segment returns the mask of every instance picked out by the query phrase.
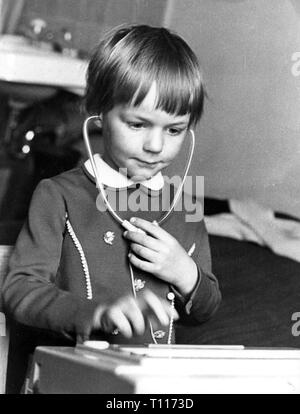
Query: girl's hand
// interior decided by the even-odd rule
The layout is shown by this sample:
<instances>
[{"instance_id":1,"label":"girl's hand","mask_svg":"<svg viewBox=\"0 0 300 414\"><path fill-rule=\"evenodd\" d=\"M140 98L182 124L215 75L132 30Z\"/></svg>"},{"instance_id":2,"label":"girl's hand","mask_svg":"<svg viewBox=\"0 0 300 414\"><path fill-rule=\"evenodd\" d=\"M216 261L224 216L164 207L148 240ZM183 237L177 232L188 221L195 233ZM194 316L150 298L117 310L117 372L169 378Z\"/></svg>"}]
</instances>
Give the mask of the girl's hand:
<instances>
[{"instance_id":1,"label":"girl's hand","mask_svg":"<svg viewBox=\"0 0 300 414\"><path fill-rule=\"evenodd\" d=\"M168 325L171 317L176 321L178 318L178 314L176 310L171 308L170 303L165 300L159 298L152 292L145 289L136 300L132 295L130 295L123 297L111 305L104 308L100 307L97 315L96 316L95 326L108 333L112 333L116 330L124 336L130 338L135 335L143 335L147 325L147 323L151 322L153 329L157 329L158 325Z\"/></svg>"},{"instance_id":2,"label":"girl's hand","mask_svg":"<svg viewBox=\"0 0 300 414\"><path fill-rule=\"evenodd\" d=\"M191 293L197 281L197 266L193 260L175 238L156 224L150 222L139 218L134 218L129 221L134 225L146 233L130 231L124 231L124 237L131 242L130 248L129 259L133 265L142 270L148 272L165 281L175 286L183 296Z\"/></svg>"}]
</instances>

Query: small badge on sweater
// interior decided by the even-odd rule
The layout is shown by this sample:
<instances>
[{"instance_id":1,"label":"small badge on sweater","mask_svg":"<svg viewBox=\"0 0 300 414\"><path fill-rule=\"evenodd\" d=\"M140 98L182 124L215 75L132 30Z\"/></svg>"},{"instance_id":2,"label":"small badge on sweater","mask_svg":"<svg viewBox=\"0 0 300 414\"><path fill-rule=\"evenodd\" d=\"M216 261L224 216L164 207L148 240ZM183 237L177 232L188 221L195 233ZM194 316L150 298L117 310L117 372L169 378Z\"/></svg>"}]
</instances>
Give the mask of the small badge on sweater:
<instances>
[{"instance_id":1,"label":"small badge on sweater","mask_svg":"<svg viewBox=\"0 0 300 414\"><path fill-rule=\"evenodd\" d=\"M105 233L103 237L105 243L111 245L112 245L115 238L115 233L112 231L109 231L105 232Z\"/></svg>"},{"instance_id":2,"label":"small badge on sweater","mask_svg":"<svg viewBox=\"0 0 300 414\"><path fill-rule=\"evenodd\" d=\"M137 292L143 289L145 285L145 281L144 281L140 279L135 279L134 282L134 288L136 292Z\"/></svg>"},{"instance_id":3,"label":"small badge on sweater","mask_svg":"<svg viewBox=\"0 0 300 414\"><path fill-rule=\"evenodd\" d=\"M158 330L154 332L154 337L157 339L161 339L165 336L166 332L162 330Z\"/></svg>"}]
</instances>

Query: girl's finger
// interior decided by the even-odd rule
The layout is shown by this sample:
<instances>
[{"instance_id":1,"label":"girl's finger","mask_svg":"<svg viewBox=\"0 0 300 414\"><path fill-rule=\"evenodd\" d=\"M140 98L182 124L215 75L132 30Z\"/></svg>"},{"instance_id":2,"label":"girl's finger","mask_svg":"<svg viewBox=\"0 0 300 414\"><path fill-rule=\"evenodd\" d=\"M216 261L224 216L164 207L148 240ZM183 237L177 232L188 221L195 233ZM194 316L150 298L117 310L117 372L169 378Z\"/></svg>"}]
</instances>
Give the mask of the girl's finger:
<instances>
[{"instance_id":1,"label":"girl's finger","mask_svg":"<svg viewBox=\"0 0 300 414\"><path fill-rule=\"evenodd\" d=\"M101 326L103 330L108 333L112 333L116 329L124 336L127 338L131 338L133 334L131 326L128 320L122 311L118 306L113 306L106 311L102 316L101 322Z\"/></svg>"},{"instance_id":2,"label":"girl's finger","mask_svg":"<svg viewBox=\"0 0 300 414\"><path fill-rule=\"evenodd\" d=\"M146 220L139 218L133 217L129 220L133 225L143 230L154 237L163 241L164 241L168 240L170 236L169 233L159 226L153 223Z\"/></svg>"},{"instance_id":3,"label":"girl's finger","mask_svg":"<svg viewBox=\"0 0 300 414\"><path fill-rule=\"evenodd\" d=\"M152 263L156 262L158 260L159 256L160 255L156 252L148 248L136 243L131 243L130 248L132 252L144 259Z\"/></svg>"},{"instance_id":4,"label":"girl's finger","mask_svg":"<svg viewBox=\"0 0 300 414\"><path fill-rule=\"evenodd\" d=\"M149 299L151 299L152 310L154 305L155 306L154 311L156 312L157 309L159 309L157 303L155 303L155 300L159 302L162 307L164 311L168 316L169 320L172 316L173 320L177 320L179 317L178 313L175 308L171 306L171 302L167 300L160 298L159 298L152 292L148 290L145 291L146 295L146 299L149 305Z\"/></svg>"},{"instance_id":5,"label":"girl's finger","mask_svg":"<svg viewBox=\"0 0 300 414\"><path fill-rule=\"evenodd\" d=\"M131 264L132 264L139 269L144 271L147 272L155 274L155 266L153 263L143 260L142 260L136 256L133 252L130 252L128 255L129 260Z\"/></svg>"},{"instance_id":6,"label":"girl's finger","mask_svg":"<svg viewBox=\"0 0 300 414\"><path fill-rule=\"evenodd\" d=\"M152 292L146 289L143 294L142 301L139 305L143 308L144 306L143 313L147 312L149 316L156 318L160 324L164 325L168 325L171 317L177 320L178 316L176 310L171 307L169 303L165 301L160 299Z\"/></svg>"},{"instance_id":7,"label":"girl's finger","mask_svg":"<svg viewBox=\"0 0 300 414\"><path fill-rule=\"evenodd\" d=\"M157 239L145 234L140 233L131 231L125 231L123 234L126 239L132 242L134 242L141 245L153 250L154 251L158 252L160 251L162 246L161 241Z\"/></svg>"},{"instance_id":8,"label":"girl's finger","mask_svg":"<svg viewBox=\"0 0 300 414\"><path fill-rule=\"evenodd\" d=\"M141 335L144 333L145 329L145 322L144 317L138 305L136 300L132 297L130 297L120 303L120 308L130 324L132 330L135 335Z\"/></svg>"}]
</instances>

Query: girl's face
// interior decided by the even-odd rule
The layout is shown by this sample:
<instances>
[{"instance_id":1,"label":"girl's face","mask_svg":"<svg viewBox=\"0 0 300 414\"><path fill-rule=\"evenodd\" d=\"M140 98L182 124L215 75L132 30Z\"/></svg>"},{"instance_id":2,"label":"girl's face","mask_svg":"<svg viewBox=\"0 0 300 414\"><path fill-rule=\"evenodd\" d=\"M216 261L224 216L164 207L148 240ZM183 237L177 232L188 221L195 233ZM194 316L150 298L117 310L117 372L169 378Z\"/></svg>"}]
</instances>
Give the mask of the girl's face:
<instances>
[{"instance_id":1,"label":"girl's face","mask_svg":"<svg viewBox=\"0 0 300 414\"><path fill-rule=\"evenodd\" d=\"M146 180L150 178L169 165L179 152L183 143L187 130L190 118L189 114L182 116L173 115L165 112L159 109L155 109L156 96L155 85L153 85L143 101L139 106L123 105L117 105L102 117L103 121L102 126L104 142L104 150L103 159L113 168L117 170L121 168L126 170L127 176L136 182Z\"/></svg>"}]
</instances>

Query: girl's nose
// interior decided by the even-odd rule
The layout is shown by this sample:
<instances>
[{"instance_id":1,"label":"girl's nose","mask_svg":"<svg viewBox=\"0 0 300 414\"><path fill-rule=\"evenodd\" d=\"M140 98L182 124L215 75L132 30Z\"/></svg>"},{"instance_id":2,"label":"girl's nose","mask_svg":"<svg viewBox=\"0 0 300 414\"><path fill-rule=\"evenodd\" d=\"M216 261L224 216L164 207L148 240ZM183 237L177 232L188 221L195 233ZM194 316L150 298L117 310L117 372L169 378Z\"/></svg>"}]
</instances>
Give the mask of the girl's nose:
<instances>
[{"instance_id":1,"label":"girl's nose","mask_svg":"<svg viewBox=\"0 0 300 414\"><path fill-rule=\"evenodd\" d=\"M163 133L164 132L159 129L151 129L153 130L149 131L145 139L144 144L144 150L147 151L155 153L159 153L162 151L164 143L164 138Z\"/></svg>"}]
</instances>

